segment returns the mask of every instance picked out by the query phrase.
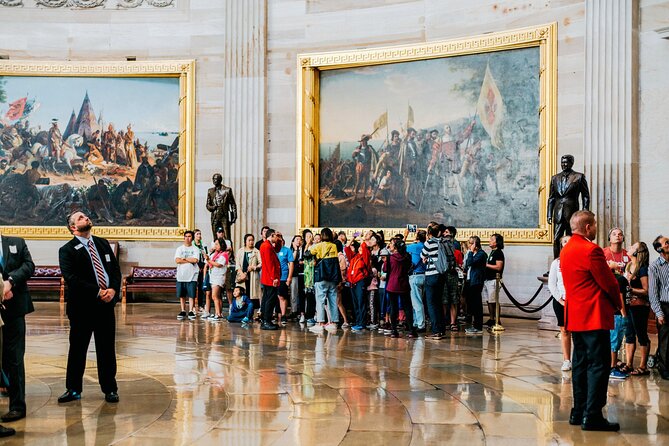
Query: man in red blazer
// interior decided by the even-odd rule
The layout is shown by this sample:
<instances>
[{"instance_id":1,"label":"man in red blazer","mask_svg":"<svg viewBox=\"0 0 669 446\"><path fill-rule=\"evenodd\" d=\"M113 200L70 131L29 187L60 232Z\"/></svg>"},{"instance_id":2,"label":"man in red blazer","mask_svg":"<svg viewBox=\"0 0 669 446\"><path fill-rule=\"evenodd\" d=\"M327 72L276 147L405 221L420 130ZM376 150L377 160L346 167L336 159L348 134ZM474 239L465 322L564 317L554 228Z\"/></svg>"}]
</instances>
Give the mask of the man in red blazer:
<instances>
[{"instance_id":1,"label":"man in red blazer","mask_svg":"<svg viewBox=\"0 0 669 446\"><path fill-rule=\"evenodd\" d=\"M598 232L594 213L583 210L575 212L569 221L573 235L561 253L561 268L566 293L565 316L565 327L571 333L574 345L572 377L573 397L574 402L569 421L573 425L581 424L582 430L619 431L619 423L610 423L602 414L602 410L606 403L608 380L610 369L610 347L609 330L614 329L614 312L623 305L617 280L608 266L602 249L592 241Z\"/></svg>"}]
</instances>

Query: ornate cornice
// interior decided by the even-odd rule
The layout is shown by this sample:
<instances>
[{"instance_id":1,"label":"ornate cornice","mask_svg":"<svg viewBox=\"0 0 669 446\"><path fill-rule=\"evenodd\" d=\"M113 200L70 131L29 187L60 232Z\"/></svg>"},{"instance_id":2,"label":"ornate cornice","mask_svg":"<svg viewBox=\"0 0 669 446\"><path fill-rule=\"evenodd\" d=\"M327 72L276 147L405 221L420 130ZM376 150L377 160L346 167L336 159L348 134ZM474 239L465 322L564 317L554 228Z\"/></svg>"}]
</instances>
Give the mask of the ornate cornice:
<instances>
[{"instance_id":1,"label":"ornate cornice","mask_svg":"<svg viewBox=\"0 0 669 446\"><path fill-rule=\"evenodd\" d=\"M177 0L116 0L115 2L106 0L0 0L0 6L11 7L46 8L53 8L88 9L96 8L107 9L128 9L135 8L142 6L161 8L175 6Z\"/></svg>"}]
</instances>

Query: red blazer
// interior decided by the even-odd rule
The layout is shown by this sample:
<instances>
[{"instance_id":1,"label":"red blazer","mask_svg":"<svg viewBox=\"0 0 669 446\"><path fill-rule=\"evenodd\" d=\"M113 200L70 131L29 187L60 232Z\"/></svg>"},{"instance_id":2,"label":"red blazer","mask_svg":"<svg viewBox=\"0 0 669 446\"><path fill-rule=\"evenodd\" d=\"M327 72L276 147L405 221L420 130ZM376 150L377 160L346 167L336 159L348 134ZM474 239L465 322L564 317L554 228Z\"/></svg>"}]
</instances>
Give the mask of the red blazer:
<instances>
[{"instance_id":1,"label":"red blazer","mask_svg":"<svg viewBox=\"0 0 669 446\"><path fill-rule=\"evenodd\" d=\"M281 272L280 264L276 253L272 244L267 239L261 244L260 251L261 263L262 267L261 274L261 284L266 286L273 287L273 280L280 280Z\"/></svg>"},{"instance_id":2,"label":"red blazer","mask_svg":"<svg viewBox=\"0 0 669 446\"><path fill-rule=\"evenodd\" d=\"M614 328L614 312L623 305L618 282L606 262L602 249L597 245L581 235L574 234L562 251L560 257L560 265L566 293L565 306L565 328L569 331L577 331L610 330Z\"/></svg>"}]
</instances>

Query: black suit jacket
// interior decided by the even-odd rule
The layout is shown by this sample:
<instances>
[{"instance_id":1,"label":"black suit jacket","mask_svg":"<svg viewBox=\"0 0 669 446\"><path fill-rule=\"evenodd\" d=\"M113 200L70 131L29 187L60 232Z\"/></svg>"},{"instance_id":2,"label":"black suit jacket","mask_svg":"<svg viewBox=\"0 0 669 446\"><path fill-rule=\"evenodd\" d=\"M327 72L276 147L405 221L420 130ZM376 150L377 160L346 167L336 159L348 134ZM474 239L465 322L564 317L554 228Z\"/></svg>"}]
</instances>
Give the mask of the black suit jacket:
<instances>
[{"instance_id":1,"label":"black suit jacket","mask_svg":"<svg viewBox=\"0 0 669 446\"><path fill-rule=\"evenodd\" d=\"M579 210L579 194L581 197L583 209L589 209L590 200L590 196L588 184L584 174L572 171L568 174L567 187L564 191L560 191L560 184L563 173L561 172L553 176L551 180L548 201L548 218L552 218L554 223L560 223L564 221L568 226L571 215Z\"/></svg>"},{"instance_id":2,"label":"black suit jacket","mask_svg":"<svg viewBox=\"0 0 669 446\"><path fill-rule=\"evenodd\" d=\"M1 313L3 319L9 319L23 316L34 311L34 306L27 285L28 279L33 275L35 268L32 258L24 239L17 237L10 237L2 235L2 252L4 264L2 275L3 280L7 280L11 276L14 282L14 285L11 290L13 295L11 299L4 302L5 309Z\"/></svg>"},{"instance_id":3,"label":"black suit jacket","mask_svg":"<svg viewBox=\"0 0 669 446\"><path fill-rule=\"evenodd\" d=\"M94 268L89 254L87 250L76 237L61 247L59 251L59 264L67 286L66 294L67 306L67 314L70 319L80 316L89 317L100 311L112 311L115 304L120 298L121 273L118 262L108 241L102 238L92 236L103 267L109 277L109 288L113 288L116 292L115 297L112 301L105 303L98 297L99 289Z\"/></svg>"}]
</instances>

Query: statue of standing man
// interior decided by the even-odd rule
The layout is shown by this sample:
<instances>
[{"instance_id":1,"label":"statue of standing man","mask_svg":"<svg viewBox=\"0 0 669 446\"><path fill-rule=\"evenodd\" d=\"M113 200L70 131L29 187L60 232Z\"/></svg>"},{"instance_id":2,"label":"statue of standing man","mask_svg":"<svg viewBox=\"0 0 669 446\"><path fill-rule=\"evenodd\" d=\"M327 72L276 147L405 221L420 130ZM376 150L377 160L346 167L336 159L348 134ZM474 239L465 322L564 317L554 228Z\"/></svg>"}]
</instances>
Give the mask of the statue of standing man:
<instances>
[{"instance_id":1,"label":"statue of standing man","mask_svg":"<svg viewBox=\"0 0 669 446\"><path fill-rule=\"evenodd\" d=\"M214 187L208 190L206 207L211 213L212 236L216 239L216 230L220 227L224 229L224 234L227 239L231 239L231 233L230 228L235 222L237 218L237 208L232 189L222 184L222 175L219 173L215 173L212 178Z\"/></svg>"},{"instance_id":2,"label":"statue of standing man","mask_svg":"<svg viewBox=\"0 0 669 446\"><path fill-rule=\"evenodd\" d=\"M548 224L554 224L554 240L553 244L554 258L559 257L560 251L560 239L565 235L571 235L570 218L575 212L579 210L579 195L581 196L582 204L582 209L589 210L590 200L590 194L588 185L584 174L573 171L574 159L573 155L564 155L561 159L562 172L555 175L551 178L547 208Z\"/></svg>"}]
</instances>

